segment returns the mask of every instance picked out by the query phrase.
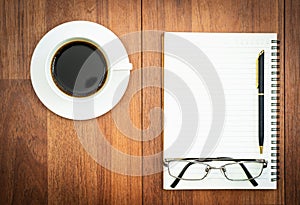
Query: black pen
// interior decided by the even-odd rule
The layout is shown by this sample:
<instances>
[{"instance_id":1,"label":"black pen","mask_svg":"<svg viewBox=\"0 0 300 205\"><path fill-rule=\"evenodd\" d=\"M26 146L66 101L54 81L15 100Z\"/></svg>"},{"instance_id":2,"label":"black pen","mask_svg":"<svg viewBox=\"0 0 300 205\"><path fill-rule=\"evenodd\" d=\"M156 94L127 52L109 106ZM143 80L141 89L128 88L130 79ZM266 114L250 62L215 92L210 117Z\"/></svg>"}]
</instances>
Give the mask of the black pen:
<instances>
[{"instance_id":1,"label":"black pen","mask_svg":"<svg viewBox=\"0 0 300 205\"><path fill-rule=\"evenodd\" d=\"M258 132L259 142L260 154L264 153L263 152L264 134L264 50L262 50L259 54L258 58L256 62L256 67L257 71L256 80L258 91L258 97L259 109L258 113L259 117L259 125Z\"/></svg>"}]
</instances>

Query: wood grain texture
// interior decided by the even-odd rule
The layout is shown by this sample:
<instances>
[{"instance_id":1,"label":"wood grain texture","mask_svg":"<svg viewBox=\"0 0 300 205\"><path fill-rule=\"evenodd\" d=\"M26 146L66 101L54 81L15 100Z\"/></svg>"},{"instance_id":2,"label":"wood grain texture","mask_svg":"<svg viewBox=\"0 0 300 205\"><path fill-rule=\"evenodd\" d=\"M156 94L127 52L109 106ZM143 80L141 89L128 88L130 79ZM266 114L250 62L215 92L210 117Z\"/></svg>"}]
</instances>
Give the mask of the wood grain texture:
<instances>
[{"instance_id":1,"label":"wood grain texture","mask_svg":"<svg viewBox=\"0 0 300 205\"><path fill-rule=\"evenodd\" d=\"M1 17L0 24L0 37L1 41L0 48L0 79L30 79L29 70L31 56L37 43L42 37L46 31L45 16L45 1L34 1L36 0L29 1L7 0L1 0L0 5L0 13Z\"/></svg>"},{"instance_id":2,"label":"wood grain texture","mask_svg":"<svg viewBox=\"0 0 300 205\"><path fill-rule=\"evenodd\" d=\"M299 186L300 182L300 175L299 171L300 167L300 160L299 156L300 150L300 142L299 138L300 128L299 124L300 120L300 94L299 90L300 86L300 72L299 68L300 62L299 58L300 54L300 27L299 29L300 21L300 1L285 0L285 15L286 13L285 22L285 88L285 117L286 121L285 134L286 138L285 139L285 186L286 192L285 198L286 204L300 204L300 190Z\"/></svg>"},{"instance_id":3,"label":"wood grain texture","mask_svg":"<svg viewBox=\"0 0 300 205\"><path fill-rule=\"evenodd\" d=\"M0 204L47 204L47 137L46 110L43 105L39 102L37 98L33 98L34 93L29 80L0 80L0 138Z\"/></svg>"}]
</instances>

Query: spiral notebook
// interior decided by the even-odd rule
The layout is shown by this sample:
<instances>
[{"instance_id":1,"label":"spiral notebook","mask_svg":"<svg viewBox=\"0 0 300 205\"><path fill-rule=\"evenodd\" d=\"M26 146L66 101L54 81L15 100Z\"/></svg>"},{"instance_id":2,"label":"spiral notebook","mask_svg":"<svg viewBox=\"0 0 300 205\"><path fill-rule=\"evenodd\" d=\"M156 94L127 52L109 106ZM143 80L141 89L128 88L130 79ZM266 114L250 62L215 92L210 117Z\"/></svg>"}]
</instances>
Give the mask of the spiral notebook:
<instances>
[{"instance_id":1,"label":"spiral notebook","mask_svg":"<svg viewBox=\"0 0 300 205\"><path fill-rule=\"evenodd\" d=\"M175 159L179 160L183 158L210 158L225 157L237 159L262 159L268 162L266 167L262 169L261 175L254 180L258 183L254 186L249 180L241 181L228 180L226 176L238 170L222 169L222 165L235 162L215 161L207 163L212 167L203 180L178 180L176 187L171 186L176 178L176 173L180 173L182 167L175 165L170 168L164 160L164 168L163 183L164 189L276 189L278 176L277 170L278 166L277 155L278 155L279 119L279 44L276 33L215 33L165 32L163 38L164 96L164 159ZM264 152L260 155L258 137L258 127L259 119L258 112L259 106L258 99L256 62L259 54L264 49ZM190 176L197 178L201 174L209 170L199 169Z\"/></svg>"}]
</instances>

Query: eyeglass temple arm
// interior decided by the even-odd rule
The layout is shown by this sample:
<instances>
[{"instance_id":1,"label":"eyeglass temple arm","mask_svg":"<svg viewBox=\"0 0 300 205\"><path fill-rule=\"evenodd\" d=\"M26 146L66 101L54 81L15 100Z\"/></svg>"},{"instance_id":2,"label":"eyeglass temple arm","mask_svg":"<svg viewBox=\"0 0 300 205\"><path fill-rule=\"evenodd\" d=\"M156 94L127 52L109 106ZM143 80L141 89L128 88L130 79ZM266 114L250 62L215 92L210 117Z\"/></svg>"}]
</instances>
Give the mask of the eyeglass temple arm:
<instances>
[{"instance_id":1,"label":"eyeglass temple arm","mask_svg":"<svg viewBox=\"0 0 300 205\"><path fill-rule=\"evenodd\" d=\"M189 162L182 170L177 177L170 186L171 188L175 188L188 168L193 164L194 164L193 162ZM245 166L244 164L240 163L239 163L243 170L247 176L249 180L254 187L256 187L258 184L255 179L251 179L253 178L249 171L248 170Z\"/></svg>"},{"instance_id":2,"label":"eyeglass temple arm","mask_svg":"<svg viewBox=\"0 0 300 205\"><path fill-rule=\"evenodd\" d=\"M247 176L249 180L254 187L258 186L258 184L255 179L253 179L252 175L250 173L247 168L246 168L244 164L240 163L238 164L240 165Z\"/></svg>"},{"instance_id":3,"label":"eyeglass temple arm","mask_svg":"<svg viewBox=\"0 0 300 205\"><path fill-rule=\"evenodd\" d=\"M170 186L171 188L175 188L181 179L179 178L183 178L182 177L188 168L193 164L195 163L192 162L190 162L186 165L185 166L182 170L177 177Z\"/></svg>"}]
</instances>

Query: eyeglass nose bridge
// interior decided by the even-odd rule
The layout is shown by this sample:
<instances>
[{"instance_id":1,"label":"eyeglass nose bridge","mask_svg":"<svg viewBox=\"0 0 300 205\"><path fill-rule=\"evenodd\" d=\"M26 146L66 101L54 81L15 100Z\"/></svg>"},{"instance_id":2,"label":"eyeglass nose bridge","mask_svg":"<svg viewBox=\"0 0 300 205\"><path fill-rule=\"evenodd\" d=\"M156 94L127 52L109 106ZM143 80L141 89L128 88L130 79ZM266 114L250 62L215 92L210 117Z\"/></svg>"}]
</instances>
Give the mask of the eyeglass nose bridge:
<instances>
[{"instance_id":1,"label":"eyeglass nose bridge","mask_svg":"<svg viewBox=\"0 0 300 205\"><path fill-rule=\"evenodd\" d=\"M205 169L206 172L208 172L213 169L215 169L219 170L223 173L226 171L224 166L216 167L210 166L208 165Z\"/></svg>"}]
</instances>

